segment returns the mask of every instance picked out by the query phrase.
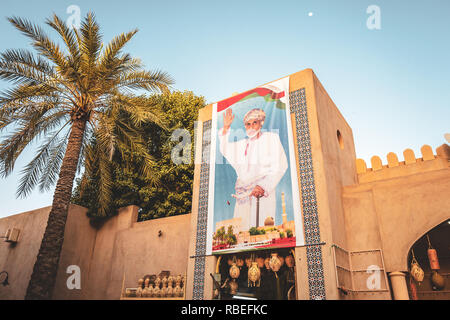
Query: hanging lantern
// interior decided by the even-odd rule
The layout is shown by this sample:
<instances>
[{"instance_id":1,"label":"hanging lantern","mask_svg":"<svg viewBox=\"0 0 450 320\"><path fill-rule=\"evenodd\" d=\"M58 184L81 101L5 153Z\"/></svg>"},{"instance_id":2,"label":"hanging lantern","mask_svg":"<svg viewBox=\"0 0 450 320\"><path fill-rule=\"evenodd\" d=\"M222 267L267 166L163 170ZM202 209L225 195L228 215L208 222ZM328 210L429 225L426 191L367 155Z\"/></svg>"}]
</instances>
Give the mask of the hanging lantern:
<instances>
[{"instance_id":1,"label":"hanging lantern","mask_svg":"<svg viewBox=\"0 0 450 320\"><path fill-rule=\"evenodd\" d=\"M292 255L288 255L287 257L286 255L285 261L286 265L291 268L295 266L295 261Z\"/></svg>"},{"instance_id":2,"label":"hanging lantern","mask_svg":"<svg viewBox=\"0 0 450 320\"><path fill-rule=\"evenodd\" d=\"M411 275L419 284L420 285L424 278L424 272L418 263L415 257L414 252L412 249L413 260L412 258L411 264L411 268L410 273Z\"/></svg>"},{"instance_id":3,"label":"hanging lantern","mask_svg":"<svg viewBox=\"0 0 450 320\"><path fill-rule=\"evenodd\" d=\"M271 257L269 261L269 266L272 271L275 272L276 277L278 278L277 273L281 267L282 265L282 263L280 259L279 258L277 253L271 253Z\"/></svg>"},{"instance_id":4,"label":"hanging lantern","mask_svg":"<svg viewBox=\"0 0 450 320\"><path fill-rule=\"evenodd\" d=\"M231 266L229 270L229 275L230 273L231 278L235 279L239 277L240 273L240 269L239 268L236 264L237 263L233 263L233 265Z\"/></svg>"},{"instance_id":5,"label":"hanging lantern","mask_svg":"<svg viewBox=\"0 0 450 320\"><path fill-rule=\"evenodd\" d=\"M430 266L430 268L433 270L439 270L440 268L439 262L438 259L437 252L431 245L431 243L428 235L427 234L428 246L429 244L428 252L427 250Z\"/></svg>"},{"instance_id":6,"label":"hanging lantern","mask_svg":"<svg viewBox=\"0 0 450 320\"><path fill-rule=\"evenodd\" d=\"M264 258L260 257L259 257L257 258L256 259L256 260L258 267L262 269L262 267L263 269L265 265L264 262Z\"/></svg>"},{"instance_id":7,"label":"hanging lantern","mask_svg":"<svg viewBox=\"0 0 450 320\"><path fill-rule=\"evenodd\" d=\"M234 279L230 282L229 287L230 285L230 293L233 295L237 293L238 286L238 282L237 284L236 279Z\"/></svg>"},{"instance_id":8,"label":"hanging lantern","mask_svg":"<svg viewBox=\"0 0 450 320\"><path fill-rule=\"evenodd\" d=\"M435 270L432 271L431 282L433 286L433 290L443 290L445 286L445 279Z\"/></svg>"},{"instance_id":9,"label":"hanging lantern","mask_svg":"<svg viewBox=\"0 0 450 320\"><path fill-rule=\"evenodd\" d=\"M255 286L259 287L260 283L260 279L261 273L257 262L252 262L252 264L248 271L248 283L249 287L254 286Z\"/></svg>"},{"instance_id":10,"label":"hanging lantern","mask_svg":"<svg viewBox=\"0 0 450 320\"><path fill-rule=\"evenodd\" d=\"M410 279L411 299L414 300L420 300L418 299L417 288L414 282L413 283L411 276Z\"/></svg>"}]
</instances>

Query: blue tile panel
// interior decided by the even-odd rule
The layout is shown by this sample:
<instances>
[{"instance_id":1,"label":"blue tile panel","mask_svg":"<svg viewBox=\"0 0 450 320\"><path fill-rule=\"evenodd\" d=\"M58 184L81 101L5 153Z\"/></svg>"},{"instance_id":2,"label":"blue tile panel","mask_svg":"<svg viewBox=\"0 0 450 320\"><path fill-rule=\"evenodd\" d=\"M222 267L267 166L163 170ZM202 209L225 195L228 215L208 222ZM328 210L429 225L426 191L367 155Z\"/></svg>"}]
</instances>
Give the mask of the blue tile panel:
<instances>
[{"instance_id":1,"label":"blue tile panel","mask_svg":"<svg viewBox=\"0 0 450 320\"><path fill-rule=\"evenodd\" d=\"M321 245L313 245L321 242L320 236L318 212L314 176L310 134L308 119L306 97L304 88L290 92L290 111L295 114L295 118L297 141L298 154L300 173L301 193L303 213L304 231L307 254L309 293L310 299L317 300L322 300L326 299Z\"/></svg>"},{"instance_id":2,"label":"blue tile panel","mask_svg":"<svg viewBox=\"0 0 450 320\"><path fill-rule=\"evenodd\" d=\"M195 256L194 269L193 296L193 300L203 300L204 296L205 270L206 239L207 231L208 205L209 178L210 168L209 163L211 142L210 144L211 136L211 127L212 121L211 120L203 122L202 147L202 153L200 173L200 180L197 224Z\"/></svg>"}]
</instances>

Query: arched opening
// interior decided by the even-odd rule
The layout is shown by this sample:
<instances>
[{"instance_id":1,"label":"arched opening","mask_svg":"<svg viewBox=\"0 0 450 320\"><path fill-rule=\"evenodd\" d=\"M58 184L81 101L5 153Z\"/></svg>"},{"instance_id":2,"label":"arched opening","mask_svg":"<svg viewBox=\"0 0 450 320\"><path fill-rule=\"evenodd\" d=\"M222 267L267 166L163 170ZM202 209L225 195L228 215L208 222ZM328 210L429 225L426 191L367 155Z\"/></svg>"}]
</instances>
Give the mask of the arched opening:
<instances>
[{"instance_id":1,"label":"arched opening","mask_svg":"<svg viewBox=\"0 0 450 320\"><path fill-rule=\"evenodd\" d=\"M411 299L426 300L450 300L450 220L447 220L429 231L415 242L408 253L408 264L409 272L406 278L409 294ZM420 268L417 273L417 276L412 276L417 269L412 267L416 261ZM434 262L434 252L429 250L430 248L435 250L436 255L438 259L438 264ZM420 269L423 269L423 277L421 274ZM423 278L423 281L417 281Z\"/></svg>"}]
</instances>

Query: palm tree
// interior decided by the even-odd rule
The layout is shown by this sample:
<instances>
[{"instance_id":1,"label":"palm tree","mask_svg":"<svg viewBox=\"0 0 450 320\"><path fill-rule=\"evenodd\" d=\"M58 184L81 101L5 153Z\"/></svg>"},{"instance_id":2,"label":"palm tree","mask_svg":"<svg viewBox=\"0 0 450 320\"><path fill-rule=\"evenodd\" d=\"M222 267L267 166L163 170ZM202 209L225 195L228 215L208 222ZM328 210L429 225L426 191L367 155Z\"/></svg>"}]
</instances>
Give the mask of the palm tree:
<instances>
[{"instance_id":1,"label":"palm tree","mask_svg":"<svg viewBox=\"0 0 450 320\"><path fill-rule=\"evenodd\" d=\"M142 98L132 94L134 90L157 92L166 92L173 81L167 73L159 71L146 71L140 61L123 52L122 48L136 34L136 30L116 36L108 45L103 45L99 26L93 14L89 12L78 30L67 27L61 18L55 15L45 22L60 35L61 46L50 39L42 28L18 17L8 18L9 22L31 40L31 44L37 53L26 50L6 50L0 57L0 78L14 83L12 88L0 93L0 133L4 133L0 139L0 176L8 176L14 168L15 161L25 148L38 139L43 139L43 143L37 150L37 154L24 169L17 192L18 196L26 196L38 184L41 191L50 189L56 183L52 206L43 238L26 294L25 299L51 299L64 237L65 225L72 192L74 177L85 161L87 169L98 166L101 179L99 200L102 210L107 210L112 181L109 166L113 154L127 148L144 159L140 169L143 175L153 177L152 160L139 136L140 124L149 121L163 124L159 113Z\"/></svg>"}]
</instances>

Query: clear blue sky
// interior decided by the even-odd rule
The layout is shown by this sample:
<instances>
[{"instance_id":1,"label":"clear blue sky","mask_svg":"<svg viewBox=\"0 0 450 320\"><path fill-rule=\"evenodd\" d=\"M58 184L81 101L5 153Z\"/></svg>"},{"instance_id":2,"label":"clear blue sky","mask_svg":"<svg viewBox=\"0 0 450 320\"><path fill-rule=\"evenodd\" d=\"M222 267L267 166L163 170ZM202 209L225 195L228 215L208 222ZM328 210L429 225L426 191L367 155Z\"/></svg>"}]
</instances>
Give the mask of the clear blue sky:
<instances>
[{"instance_id":1,"label":"clear blue sky","mask_svg":"<svg viewBox=\"0 0 450 320\"><path fill-rule=\"evenodd\" d=\"M125 49L133 55L141 58L149 68L160 68L170 73L176 80L175 89L192 91L205 97L208 102L214 102L230 96L234 92L240 92L306 68L313 69L353 130L357 156L369 162L372 155L380 155L385 163L386 153L394 151L402 158L403 149L412 148L419 158L421 145L428 144L435 148L445 142L443 135L450 130L450 0L414 1L386 0L232 1L76 1L17 1L3 0L1 4L0 27L1 36L0 51L10 48L28 48L28 41L6 21L5 17L16 15L41 24L54 12L67 19L66 9L71 4L80 6L82 17L90 10L94 10L107 42L116 34L138 27L140 31ZM0 180L0 217L52 204L52 192L41 194L37 191L26 199L15 199L20 170L33 153L27 151L18 161L15 173L8 178ZM370 4L381 8L381 30L370 30L365 26L369 15L365 11ZM7 83L1 82L0 89L7 88Z\"/></svg>"}]
</instances>

